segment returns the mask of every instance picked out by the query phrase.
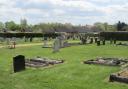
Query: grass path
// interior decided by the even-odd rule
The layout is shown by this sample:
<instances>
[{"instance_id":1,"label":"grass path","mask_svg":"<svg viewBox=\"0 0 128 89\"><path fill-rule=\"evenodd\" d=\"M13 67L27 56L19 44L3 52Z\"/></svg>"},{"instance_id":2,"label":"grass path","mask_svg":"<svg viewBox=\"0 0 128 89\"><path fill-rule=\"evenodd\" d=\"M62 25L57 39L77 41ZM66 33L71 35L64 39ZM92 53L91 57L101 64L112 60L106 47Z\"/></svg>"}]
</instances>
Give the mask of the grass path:
<instances>
[{"instance_id":1,"label":"grass path","mask_svg":"<svg viewBox=\"0 0 128 89\"><path fill-rule=\"evenodd\" d=\"M23 47L34 46L38 46L43 45L43 42L38 42L36 43L27 43L17 44L16 47ZM9 46L10 45L0 45L0 48L5 48ZM80 41L69 41L69 43L78 43ZM54 43L52 42L47 42L48 45L52 45Z\"/></svg>"},{"instance_id":2,"label":"grass path","mask_svg":"<svg viewBox=\"0 0 128 89\"><path fill-rule=\"evenodd\" d=\"M43 43L28 43L30 44L26 43L28 44L17 44L16 47L23 47L34 46L43 45ZM0 46L0 48L4 48L8 46L7 45L5 46Z\"/></svg>"}]
</instances>

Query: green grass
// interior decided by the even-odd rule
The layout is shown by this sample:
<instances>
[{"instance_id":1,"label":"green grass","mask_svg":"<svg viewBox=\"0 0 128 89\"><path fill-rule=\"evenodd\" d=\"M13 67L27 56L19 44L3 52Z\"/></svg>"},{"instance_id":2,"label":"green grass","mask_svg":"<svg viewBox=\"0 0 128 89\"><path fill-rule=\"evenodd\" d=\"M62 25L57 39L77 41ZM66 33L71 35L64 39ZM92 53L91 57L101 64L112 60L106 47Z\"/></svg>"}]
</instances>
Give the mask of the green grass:
<instances>
[{"instance_id":1,"label":"green grass","mask_svg":"<svg viewBox=\"0 0 128 89\"><path fill-rule=\"evenodd\" d=\"M93 45L74 46L61 49L59 53L52 53L52 49L48 48L41 48L41 46L23 47L22 48L10 49L1 48L0 51L1 56L0 57L0 89L128 89L128 85L127 84L119 83L112 83L108 82L108 78L110 74L118 71L121 69L118 67L110 67L106 66L90 65L82 64L82 60L87 60L91 58L100 57L123 57L127 58L128 56L128 47L110 45L108 44L105 46L101 46L97 47L97 46L93 44ZM56 65L52 67L44 68L32 69L34 68L28 68L24 71L16 73L12 73L12 57L19 54L21 54L26 56L26 58L32 58L38 56L53 58L60 58L65 60L66 62L63 64Z\"/></svg>"}]
</instances>

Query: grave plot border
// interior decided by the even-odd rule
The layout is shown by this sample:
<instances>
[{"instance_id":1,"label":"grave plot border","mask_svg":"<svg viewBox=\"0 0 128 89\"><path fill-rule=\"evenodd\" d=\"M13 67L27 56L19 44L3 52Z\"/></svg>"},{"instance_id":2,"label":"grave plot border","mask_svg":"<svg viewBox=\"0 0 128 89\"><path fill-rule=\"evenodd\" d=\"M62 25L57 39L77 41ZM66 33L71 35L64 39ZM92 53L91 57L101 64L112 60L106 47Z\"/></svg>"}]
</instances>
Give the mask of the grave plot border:
<instances>
[{"instance_id":1,"label":"grave plot border","mask_svg":"<svg viewBox=\"0 0 128 89\"><path fill-rule=\"evenodd\" d=\"M111 74L109 78L109 81L112 82L116 82L127 83L128 85L128 77L119 76L118 73L113 73L115 74ZM126 71L128 71L127 69Z\"/></svg>"},{"instance_id":2,"label":"grave plot border","mask_svg":"<svg viewBox=\"0 0 128 89\"><path fill-rule=\"evenodd\" d=\"M128 63L128 60L118 59L116 57L117 61L118 61L117 64L116 63L115 64L107 64L107 63L103 63L101 62L101 63L100 62L99 63L98 62L96 62L96 59L98 59L97 57L96 59L86 60L86 61L83 61L84 64L94 64L94 65L115 66L119 67ZM105 59L102 60L112 60L112 58L108 58L108 59L105 58ZM125 62L122 65L121 62ZM113 58L114 60L115 58ZM119 63L118 63L119 62Z\"/></svg>"},{"instance_id":3,"label":"grave plot border","mask_svg":"<svg viewBox=\"0 0 128 89\"><path fill-rule=\"evenodd\" d=\"M47 60L38 60L34 59L36 60L33 59L29 60L31 59L26 59L25 66L30 67L38 68L41 67L47 67L51 65L61 64L64 63L64 60L55 60L54 58L53 62L51 59L50 61L46 59Z\"/></svg>"}]
</instances>

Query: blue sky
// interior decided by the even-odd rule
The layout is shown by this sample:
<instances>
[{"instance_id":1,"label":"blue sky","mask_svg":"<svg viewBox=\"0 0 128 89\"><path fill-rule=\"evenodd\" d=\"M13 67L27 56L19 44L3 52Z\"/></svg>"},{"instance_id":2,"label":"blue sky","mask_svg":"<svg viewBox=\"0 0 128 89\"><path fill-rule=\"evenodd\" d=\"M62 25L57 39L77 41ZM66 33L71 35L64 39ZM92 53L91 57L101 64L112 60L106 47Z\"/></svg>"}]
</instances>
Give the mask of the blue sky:
<instances>
[{"instance_id":1,"label":"blue sky","mask_svg":"<svg viewBox=\"0 0 128 89\"><path fill-rule=\"evenodd\" d=\"M96 22L107 22L111 24L117 23L119 20L128 23L128 4L128 0L0 0L0 21L4 22L12 20L18 23L20 22L20 19L26 18L29 24L34 24L42 22L47 22L45 23L52 22L68 23L77 24L81 24L83 25L88 24L92 24Z\"/></svg>"}]
</instances>

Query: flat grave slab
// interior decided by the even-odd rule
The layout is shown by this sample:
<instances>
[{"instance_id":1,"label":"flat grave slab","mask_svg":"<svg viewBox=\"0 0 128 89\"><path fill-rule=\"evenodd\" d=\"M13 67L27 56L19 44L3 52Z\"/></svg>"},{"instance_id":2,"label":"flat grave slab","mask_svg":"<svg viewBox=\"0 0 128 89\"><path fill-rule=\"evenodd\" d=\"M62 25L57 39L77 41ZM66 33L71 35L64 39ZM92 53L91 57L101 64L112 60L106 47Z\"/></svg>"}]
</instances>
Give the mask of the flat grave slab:
<instances>
[{"instance_id":1,"label":"flat grave slab","mask_svg":"<svg viewBox=\"0 0 128 89\"><path fill-rule=\"evenodd\" d=\"M114 66L119 66L124 65L128 63L128 59L120 58L107 58L102 57L98 58L89 60L82 62L85 64L94 64L101 65Z\"/></svg>"},{"instance_id":2,"label":"flat grave slab","mask_svg":"<svg viewBox=\"0 0 128 89\"><path fill-rule=\"evenodd\" d=\"M45 58L38 57L36 58L30 59L26 59L25 64L27 67L33 67L37 68L40 67L45 67L51 65L59 64L64 63L64 60L53 59Z\"/></svg>"}]
</instances>

